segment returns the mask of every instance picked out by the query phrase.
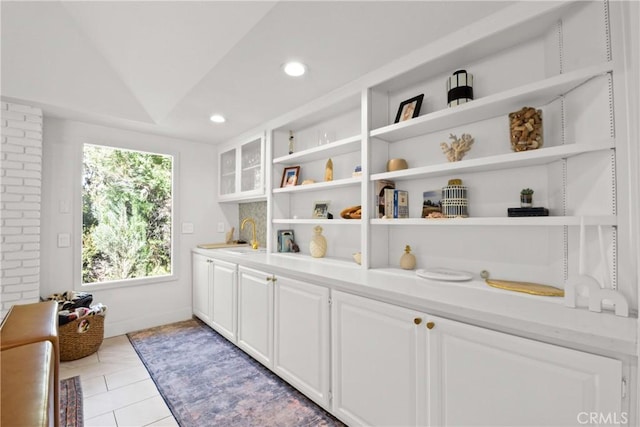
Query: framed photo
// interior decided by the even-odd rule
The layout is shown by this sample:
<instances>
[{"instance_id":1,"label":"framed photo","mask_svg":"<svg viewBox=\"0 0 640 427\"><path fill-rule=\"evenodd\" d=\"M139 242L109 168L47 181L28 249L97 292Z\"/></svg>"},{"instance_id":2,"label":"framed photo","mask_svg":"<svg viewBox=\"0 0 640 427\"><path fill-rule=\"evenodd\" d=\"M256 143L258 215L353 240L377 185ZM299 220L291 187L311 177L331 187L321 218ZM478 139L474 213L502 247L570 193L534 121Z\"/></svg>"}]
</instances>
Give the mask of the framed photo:
<instances>
[{"instance_id":1,"label":"framed photo","mask_svg":"<svg viewBox=\"0 0 640 427\"><path fill-rule=\"evenodd\" d=\"M330 202L331 201L315 201L314 204L313 209L312 218L327 219L328 217L328 210Z\"/></svg>"},{"instance_id":2,"label":"framed photo","mask_svg":"<svg viewBox=\"0 0 640 427\"><path fill-rule=\"evenodd\" d=\"M294 230L277 230L277 252L294 252L294 245L295 241L294 236Z\"/></svg>"},{"instance_id":3,"label":"framed photo","mask_svg":"<svg viewBox=\"0 0 640 427\"><path fill-rule=\"evenodd\" d=\"M420 95L404 101L400 105L394 123L405 121L418 116L420 111L421 105L425 94L420 94Z\"/></svg>"},{"instance_id":4,"label":"framed photo","mask_svg":"<svg viewBox=\"0 0 640 427\"><path fill-rule=\"evenodd\" d=\"M283 172L281 184L281 188L284 187L294 186L297 185L300 173L300 166L294 166L290 167L286 167Z\"/></svg>"}]
</instances>

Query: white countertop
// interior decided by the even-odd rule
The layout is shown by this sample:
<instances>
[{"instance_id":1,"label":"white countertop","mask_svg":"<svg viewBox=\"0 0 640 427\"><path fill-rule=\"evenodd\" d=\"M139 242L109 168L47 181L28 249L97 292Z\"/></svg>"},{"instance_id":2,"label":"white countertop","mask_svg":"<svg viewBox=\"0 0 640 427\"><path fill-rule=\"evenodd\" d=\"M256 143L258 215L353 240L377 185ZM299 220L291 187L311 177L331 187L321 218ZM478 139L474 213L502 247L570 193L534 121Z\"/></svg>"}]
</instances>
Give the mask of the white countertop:
<instances>
[{"instance_id":1,"label":"white countertop","mask_svg":"<svg viewBox=\"0 0 640 427\"><path fill-rule=\"evenodd\" d=\"M233 254L219 250L208 250L196 248L193 252L232 263L273 273L394 304L426 313L499 331L607 356L635 356L637 352L637 317L621 317L610 312L594 313L585 308L569 308L564 306L563 298L536 296L493 288L487 285L478 277L468 282L449 282L429 280L416 276L415 272L398 269L377 269L365 270L354 263L323 258L318 260L302 254L268 254L264 252L241 254Z\"/></svg>"}]
</instances>

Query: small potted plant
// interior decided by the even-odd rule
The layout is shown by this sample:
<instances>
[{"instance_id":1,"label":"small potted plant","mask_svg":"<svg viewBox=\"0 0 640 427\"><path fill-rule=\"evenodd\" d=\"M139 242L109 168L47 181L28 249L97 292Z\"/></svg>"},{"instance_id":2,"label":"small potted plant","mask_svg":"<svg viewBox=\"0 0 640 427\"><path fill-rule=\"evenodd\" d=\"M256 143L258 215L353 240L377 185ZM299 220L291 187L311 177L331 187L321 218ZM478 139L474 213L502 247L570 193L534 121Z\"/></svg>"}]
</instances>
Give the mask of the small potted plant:
<instances>
[{"instance_id":1,"label":"small potted plant","mask_svg":"<svg viewBox=\"0 0 640 427\"><path fill-rule=\"evenodd\" d=\"M520 195L521 207L525 208L530 207L532 207L533 203L532 204L532 199L534 191L533 190L529 188L524 188L526 189L522 189Z\"/></svg>"}]
</instances>

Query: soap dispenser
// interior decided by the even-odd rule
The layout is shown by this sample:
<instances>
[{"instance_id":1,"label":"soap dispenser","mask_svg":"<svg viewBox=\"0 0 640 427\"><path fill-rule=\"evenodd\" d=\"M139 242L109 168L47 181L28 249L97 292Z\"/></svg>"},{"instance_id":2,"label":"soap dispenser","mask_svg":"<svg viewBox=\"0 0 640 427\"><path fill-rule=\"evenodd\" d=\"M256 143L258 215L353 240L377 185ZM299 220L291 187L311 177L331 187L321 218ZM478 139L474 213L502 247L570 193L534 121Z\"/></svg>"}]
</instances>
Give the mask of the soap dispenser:
<instances>
[{"instance_id":1,"label":"soap dispenser","mask_svg":"<svg viewBox=\"0 0 640 427\"><path fill-rule=\"evenodd\" d=\"M406 245L404 254L401 256L400 261L400 267L403 269L407 270L411 270L415 269L416 265L416 260L415 256L411 253L411 247L408 245Z\"/></svg>"}]
</instances>

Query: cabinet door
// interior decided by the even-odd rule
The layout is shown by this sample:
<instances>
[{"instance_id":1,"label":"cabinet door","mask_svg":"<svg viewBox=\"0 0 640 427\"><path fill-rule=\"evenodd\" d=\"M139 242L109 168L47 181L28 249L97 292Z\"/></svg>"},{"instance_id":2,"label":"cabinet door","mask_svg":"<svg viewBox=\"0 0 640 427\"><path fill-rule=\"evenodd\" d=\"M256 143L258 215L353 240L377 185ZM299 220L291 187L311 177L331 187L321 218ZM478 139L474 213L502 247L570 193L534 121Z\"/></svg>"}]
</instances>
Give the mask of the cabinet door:
<instances>
[{"instance_id":1,"label":"cabinet door","mask_svg":"<svg viewBox=\"0 0 640 427\"><path fill-rule=\"evenodd\" d=\"M232 195L237 192L236 174L237 164L237 150L233 148L219 154L219 196L227 196Z\"/></svg>"},{"instance_id":2,"label":"cabinet door","mask_svg":"<svg viewBox=\"0 0 640 427\"><path fill-rule=\"evenodd\" d=\"M350 425L387 426L416 426L416 409L418 380L425 381L417 373L418 342L417 335L421 326L414 324L414 311L340 292L332 291L332 354L333 412Z\"/></svg>"},{"instance_id":3,"label":"cabinet door","mask_svg":"<svg viewBox=\"0 0 640 427\"><path fill-rule=\"evenodd\" d=\"M273 286L272 275L261 271L240 267L238 273L238 346L259 361L268 367L272 367L273 341Z\"/></svg>"},{"instance_id":4,"label":"cabinet door","mask_svg":"<svg viewBox=\"0 0 640 427\"><path fill-rule=\"evenodd\" d=\"M192 294L193 314L209 325L212 317L210 317L211 311L210 291L211 283L211 272L212 260L204 256L197 254L192 254Z\"/></svg>"},{"instance_id":5,"label":"cabinet door","mask_svg":"<svg viewBox=\"0 0 640 427\"><path fill-rule=\"evenodd\" d=\"M236 309L237 299L236 276L236 266L235 264L214 260L213 264L212 311L211 326L232 342L236 342Z\"/></svg>"},{"instance_id":6,"label":"cabinet door","mask_svg":"<svg viewBox=\"0 0 640 427\"><path fill-rule=\"evenodd\" d=\"M425 330L428 352L428 369L430 424L440 426L484 426L558 425L567 426L584 424L586 413L595 412L619 417L621 409L621 362L611 359L518 337L456 322L429 316L428 320L433 323L433 329Z\"/></svg>"},{"instance_id":7,"label":"cabinet door","mask_svg":"<svg viewBox=\"0 0 640 427\"><path fill-rule=\"evenodd\" d=\"M240 180L240 190L242 193L259 194L264 194L263 177L263 148L264 146L262 137L241 145L240 148L241 157Z\"/></svg>"},{"instance_id":8,"label":"cabinet door","mask_svg":"<svg viewBox=\"0 0 640 427\"><path fill-rule=\"evenodd\" d=\"M280 276L275 283L274 366L275 372L323 407L329 409L329 382L330 378L329 361L330 357L329 338L329 289Z\"/></svg>"}]
</instances>

